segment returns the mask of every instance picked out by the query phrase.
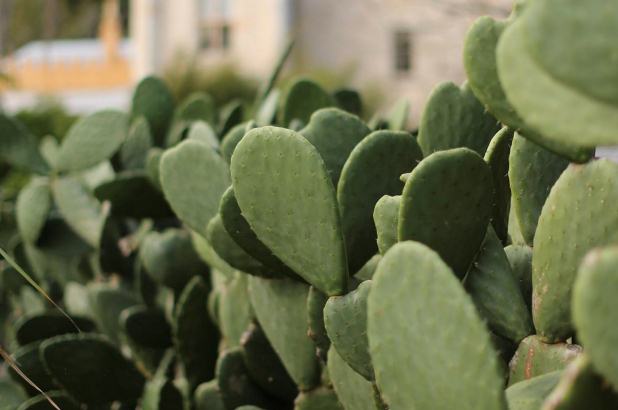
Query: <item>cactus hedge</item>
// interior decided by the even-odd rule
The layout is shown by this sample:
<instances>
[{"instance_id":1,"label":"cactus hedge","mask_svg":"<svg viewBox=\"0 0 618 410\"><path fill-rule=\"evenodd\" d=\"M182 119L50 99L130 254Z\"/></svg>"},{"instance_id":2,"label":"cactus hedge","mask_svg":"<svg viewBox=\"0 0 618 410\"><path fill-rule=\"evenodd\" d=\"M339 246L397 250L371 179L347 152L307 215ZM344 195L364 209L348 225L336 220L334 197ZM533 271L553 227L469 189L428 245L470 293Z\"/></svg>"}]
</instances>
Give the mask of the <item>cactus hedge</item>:
<instances>
[{"instance_id":1,"label":"cactus hedge","mask_svg":"<svg viewBox=\"0 0 618 410\"><path fill-rule=\"evenodd\" d=\"M291 48L287 49L252 106L233 104L219 109L208 94L197 93L177 103L162 80L150 76L137 85L129 113L106 109L80 119L60 142L48 139L41 144L15 119L0 113L0 158L4 166L31 176L16 197L0 197L0 356L0 410L70 409L217 410L252 409L339 410L499 410L618 409L618 164L593 157L596 146L618 144L618 3L614 0L518 0L510 17L502 22L484 16L476 21L465 38L464 61L468 82L439 84L428 98L418 132L408 130L406 100L365 122L359 92L347 89L330 92L308 78L293 79L283 88L277 78Z\"/></svg>"}]
</instances>

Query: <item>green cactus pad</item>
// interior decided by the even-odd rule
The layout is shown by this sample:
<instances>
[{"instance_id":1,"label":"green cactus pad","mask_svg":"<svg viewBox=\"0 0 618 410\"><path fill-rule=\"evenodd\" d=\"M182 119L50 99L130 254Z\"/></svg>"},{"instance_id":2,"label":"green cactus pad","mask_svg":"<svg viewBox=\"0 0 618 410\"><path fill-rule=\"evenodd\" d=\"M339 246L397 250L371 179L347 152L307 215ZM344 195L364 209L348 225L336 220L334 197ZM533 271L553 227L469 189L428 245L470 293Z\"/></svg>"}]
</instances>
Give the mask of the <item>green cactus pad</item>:
<instances>
[{"instance_id":1,"label":"green cactus pad","mask_svg":"<svg viewBox=\"0 0 618 410\"><path fill-rule=\"evenodd\" d=\"M391 409L461 409L487 410L507 409L503 393L503 383L498 366L497 355L492 346L489 334L474 305L451 270L436 253L422 244L410 241L397 244L388 251L381 261L376 272L368 302L368 330L369 342L377 383L384 399Z\"/></svg>"},{"instance_id":2,"label":"green cactus pad","mask_svg":"<svg viewBox=\"0 0 618 410\"><path fill-rule=\"evenodd\" d=\"M487 322L488 326L493 332L514 342L519 343L524 338L534 332L531 316L522 294L518 279L513 273L501 243L494 230L490 227L472 268L466 277L465 286L476 306L480 314Z\"/></svg>"},{"instance_id":3,"label":"green cactus pad","mask_svg":"<svg viewBox=\"0 0 618 410\"><path fill-rule=\"evenodd\" d=\"M382 255L396 243L397 243L399 212L402 197L399 195L397 196L384 196L378 200L374 207L373 216L374 223L376 228L377 240L376 240L379 251Z\"/></svg>"},{"instance_id":4,"label":"green cactus pad","mask_svg":"<svg viewBox=\"0 0 618 410\"><path fill-rule=\"evenodd\" d=\"M187 139L191 140L195 140L204 143L214 149L218 151L219 149L219 141L215 131L213 129L209 124L202 121L197 121L188 128Z\"/></svg>"},{"instance_id":5,"label":"green cactus pad","mask_svg":"<svg viewBox=\"0 0 618 410\"><path fill-rule=\"evenodd\" d=\"M170 206L157 187L153 185L147 174L142 171L130 171L118 174L113 180L98 185L94 190L94 194L99 201L109 201L111 204L111 212L113 216L142 219L143 218L164 218L174 216Z\"/></svg>"},{"instance_id":6,"label":"green cactus pad","mask_svg":"<svg viewBox=\"0 0 618 410\"><path fill-rule=\"evenodd\" d=\"M46 221L52 206L51 190L48 181L44 179L34 179L21 190L17 198L16 205L16 221L22 239L29 243L34 244L37 242L43 230Z\"/></svg>"},{"instance_id":7,"label":"green cactus pad","mask_svg":"<svg viewBox=\"0 0 618 410\"><path fill-rule=\"evenodd\" d=\"M125 333L132 341L141 346L146 347L164 349L172 346L171 329L163 311L156 309L143 306L133 306L123 310L120 317L120 323Z\"/></svg>"},{"instance_id":8,"label":"green cactus pad","mask_svg":"<svg viewBox=\"0 0 618 410\"><path fill-rule=\"evenodd\" d=\"M234 242L253 258L261 263L265 268L272 272L269 276L275 276L279 274L285 274L289 276L296 276L292 271L279 260L259 239L252 229L247 221L242 214L231 186L224 194L221 200L219 211L221 220L225 229Z\"/></svg>"},{"instance_id":9,"label":"green cactus pad","mask_svg":"<svg viewBox=\"0 0 618 410\"><path fill-rule=\"evenodd\" d=\"M223 400L220 393L217 380L213 380L199 385L194 392L194 401L196 410L226 410Z\"/></svg>"},{"instance_id":10,"label":"green cactus pad","mask_svg":"<svg viewBox=\"0 0 618 410\"><path fill-rule=\"evenodd\" d=\"M0 151L0 159L16 167L27 170L31 170L39 174L47 174L49 171L49 166L39 150L38 141L36 137L29 132L27 128L16 120L0 113L0 145L2 148Z\"/></svg>"},{"instance_id":11,"label":"green cactus pad","mask_svg":"<svg viewBox=\"0 0 618 410\"><path fill-rule=\"evenodd\" d=\"M173 228L169 228L163 232L151 232L146 235L140 248L140 259L146 271L157 283L167 286L177 291L181 291L192 277L207 274L208 268L199 258L193 247L190 235L185 231Z\"/></svg>"},{"instance_id":12,"label":"green cactus pad","mask_svg":"<svg viewBox=\"0 0 618 410\"><path fill-rule=\"evenodd\" d=\"M359 92L355 90L343 88L333 91L333 97L336 102L338 107L352 114L359 116L363 115L363 104L361 96Z\"/></svg>"},{"instance_id":13,"label":"green cactus pad","mask_svg":"<svg viewBox=\"0 0 618 410\"><path fill-rule=\"evenodd\" d=\"M195 92L187 97L178 107L175 111L171 126L166 138L166 146L171 146L175 145L186 136L187 129L190 128L192 123L200 121L210 124L215 124L216 114L214 103L211 96L202 92ZM215 142L218 144L215 136Z\"/></svg>"},{"instance_id":14,"label":"green cactus pad","mask_svg":"<svg viewBox=\"0 0 618 410\"><path fill-rule=\"evenodd\" d=\"M257 108L254 116L256 124L259 126L268 126L274 124L278 113L278 108L280 104L280 96L281 92L277 89L272 89L262 102Z\"/></svg>"},{"instance_id":15,"label":"green cactus pad","mask_svg":"<svg viewBox=\"0 0 618 410\"><path fill-rule=\"evenodd\" d=\"M226 347L236 347L240 344L243 333L245 332L254 316L248 294L248 278L246 274L236 271L229 282L219 290L218 303L218 312L219 328L225 340Z\"/></svg>"},{"instance_id":16,"label":"green cactus pad","mask_svg":"<svg viewBox=\"0 0 618 410\"><path fill-rule=\"evenodd\" d=\"M341 294L345 289L347 278L347 263L335 191L324 163L315 147L298 133L274 127L264 127L249 131L238 145L233 155L231 168L235 195L243 215L258 237L280 260L314 286L329 295Z\"/></svg>"},{"instance_id":17,"label":"green cactus pad","mask_svg":"<svg viewBox=\"0 0 618 410\"><path fill-rule=\"evenodd\" d=\"M247 123L242 123L233 127L223 138L221 144L221 154L228 164L231 163L231 158L234 151L237 145L244 136Z\"/></svg>"},{"instance_id":18,"label":"green cactus pad","mask_svg":"<svg viewBox=\"0 0 618 410\"><path fill-rule=\"evenodd\" d=\"M618 335L618 331L606 321L616 317L618 313L618 306L615 295L618 289L618 276L616 270L618 258L618 248L614 247L590 252L581 265L578 273L573 292L573 319L577 328L578 336L584 346L586 352L597 371L601 374L618 390L618 361L614 352Z\"/></svg>"},{"instance_id":19,"label":"green cactus pad","mask_svg":"<svg viewBox=\"0 0 618 410\"><path fill-rule=\"evenodd\" d=\"M210 146L194 140L187 140L163 153L160 164L160 178L165 196L173 209L181 220L192 229L205 236L208 223L217 213L220 199L230 183L228 165Z\"/></svg>"},{"instance_id":20,"label":"green cactus pad","mask_svg":"<svg viewBox=\"0 0 618 410\"><path fill-rule=\"evenodd\" d=\"M298 389L288 374L285 368L260 327L255 324L251 324L243 335L241 342L245 365L251 378L259 387L272 396L286 402L292 402L298 393Z\"/></svg>"},{"instance_id":21,"label":"green cactus pad","mask_svg":"<svg viewBox=\"0 0 618 410\"><path fill-rule=\"evenodd\" d=\"M278 116L278 120L279 124L286 127L294 120L299 120L304 123L308 123L312 114L319 109L336 105L334 99L316 83L307 79L301 78L291 83L280 101Z\"/></svg>"},{"instance_id":22,"label":"green cactus pad","mask_svg":"<svg viewBox=\"0 0 618 410\"><path fill-rule=\"evenodd\" d=\"M126 139L118 152L118 160L120 165L123 170L142 170L146 167L148 151L153 147L153 143L149 125L145 118L141 117L133 120Z\"/></svg>"},{"instance_id":23,"label":"green cactus pad","mask_svg":"<svg viewBox=\"0 0 618 410\"><path fill-rule=\"evenodd\" d=\"M310 391L301 393L296 399L294 403L294 410L344 410L342 404L340 403L334 390L326 387L319 387Z\"/></svg>"},{"instance_id":24,"label":"green cactus pad","mask_svg":"<svg viewBox=\"0 0 618 410\"><path fill-rule=\"evenodd\" d=\"M117 288L104 284L96 283L88 286L88 295L89 307L92 311L99 330L106 334L112 341L118 342L120 333L122 332L119 322L119 318L122 311L126 308L140 304L137 298L133 293L121 288Z\"/></svg>"},{"instance_id":25,"label":"green cactus pad","mask_svg":"<svg viewBox=\"0 0 618 410\"><path fill-rule=\"evenodd\" d=\"M533 271L533 319L538 333L548 342L565 341L573 332L571 320L571 295L577 269L586 253L592 248L612 244L618 244L618 214L606 210L618 201L618 185L616 181L618 174L618 164L602 159L583 165L570 165L556 182L549 195L540 216L534 242ZM566 241L558 241L557 238L570 238Z\"/></svg>"},{"instance_id":26,"label":"green cactus pad","mask_svg":"<svg viewBox=\"0 0 618 410\"><path fill-rule=\"evenodd\" d=\"M569 144L547 138L530 128L518 114L507 99L499 77L496 58L496 47L503 32L514 19L514 15L506 21L497 21L487 15L478 19L469 30L465 39L464 52L464 64L467 74L470 87L476 96L492 114L504 124L518 131L528 139L550 150L575 162L586 162L592 155L592 150L573 144Z\"/></svg>"},{"instance_id":27,"label":"green cactus pad","mask_svg":"<svg viewBox=\"0 0 618 410\"><path fill-rule=\"evenodd\" d=\"M525 245L510 245L504 248L504 249L512 271L515 277L518 279L522 295L529 309L531 310L532 300L532 248Z\"/></svg>"},{"instance_id":28,"label":"green cactus pad","mask_svg":"<svg viewBox=\"0 0 618 410\"><path fill-rule=\"evenodd\" d=\"M153 144L151 133L148 123L145 118L141 117L134 120L128 133L127 137L119 151L119 161L124 170L137 170L144 169L146 165L148 150L152 148Z\"/></svg>"},{"instance_id":29,"label":"green cactus pad","mask_svg":"<svg viewBox=\"0 0 618 410\"><path fill-rule=\"evenodd\" d=\"M489 145L485 154L484 158L491 168L495 191L495 199L492 217L492 224L497 235L503 243L507 243L508 233L508 224L511 199L511 192L508 173L509 169L509 155L513 138L513 131L506 127L496 133Z\"/></svg>"},{"instance_id":30,"label":"green cactus pad","mask_svg":"<svg viewBox=\"0 0 618 410\"><path fill-rule=\"evenodd\" d=\"M164 151L159 148L152 148L147 152L146 161L146 166L145 170L147 175L151 182L157 189L162 190L160 179L160 161Z\"/></svg>"},{"instance_id":31,"label":"green cactus pad","mask_svg":"<svg viewBox=\"0 0 618 410\"><path fill-rule=\"evenodd\" d=\"M95 324L90 320L84 317L73 316L70 321L66 316L56 313L40 313L42 314L28 315L23 316L16 321L14 325L15 339L19 345L23 346L34 342L41 341L47 338L68 333L89 332L95 330Z\"/></svg>"},{"instance_id":32,"label":"green cactus pad","mask_svg":"<svg viewBox=\"0 0 618 410\"><path fill-rule=\"evenodd\" d=\"M36 386L43 391L55 390L59 388L58 384L47 369L40 355L40 343L36 342L22 347L18 349L13 353L12 358L17 364L19 368ZM10 366L8 372L9 376L15 383L20 385L27 391L29 395L35 395L40 393Z\"/></svg>"},{"instance_id":33,"label":"green cactus pad","mask_svg":"<svg viewBox=\"0 0 618 410\"><path fill-rule=\"evenodd\" d=\"M253 308L259 322L273 348L278 355L289 374L301 390L308 390L317 385L319 381L319 368L314 344L307 334L307 309L306 302L310 286L287 279L273 280L249 277L249 293Z\"/></svg>"},{"instance_id":34,"label":"green cactus pad","mask_svg":"<svg viewBox=\"0 0 618 410\"><path fill-rule=\"evenodd\" d=\"M116 401L134 401L141 395L144 379L131 362L124 358L119 350L105 338L92 334L74 335L57 336L43 342L40 347L40 352L47 368L53 376L66 391L81 402L92 404L101 404Z\"/></svg>"},{"instance_id":35,"label":"green cactus pad","mask_svg":"<svg viewBox=\"0 0 618 410\"><path fill-rule=\"evenodd\" d=\"M562 371L556 371L551 373L546 374L524 381L514 384L505 390L509 410L540 410L545 400L560 381Z\"/></svg>"},{"instance_id":36,"label":"green cactus pad","mask_svg":"<svg viewBox=\"0 0 618 410\"><path fill-rule=\"evenodd\" d=\"M196 276L188 283L178 299L172 323L173 338L179 360L183 366L185 376L193 390L200 383L213 379L218 349L219 333L216 327L212 322L207 312L206 305L209 290L202 277Z\"/></svg>"},{"instance_id":37,"label":"green cactus pad","mask_svg":"<svg viewBox=\"0 0 618 410\"><path fill-rule=\"evenodd\" d=\"M57 170L70 172L83 170L91 167L111 157L123 144L129 132L129 120L127 115L119 111L105 110L90 115L79 120L69 130L60 147L56 164Z\"/></svg>"},{"instance_id":38,"label":"green cactus pad","mask_svg":"<svg viewBox=\"0 0 618 410\"><path fill-rule=\"evenodd\" d=\"M366 136L372 131L356 116L336 108L327 108L319 110L312 114L309 122L306 127L298 132L313 144L323 159L334 186L337 186L345 162L356 145Z\"/></svg>"},{"instance_id":39,"label":"green cactus pad","mask_svg":"<svg viewBox=\"0 0 618 410\"><path fill-rule=\"evenodd\" d=\"M494 193L491 169L478 154L466 148L458 148L452 150L437 152L424 159L412 172L404 187L398 219L398 237L400 241L413 240L423 243L435 250L453 270L458 277L463 277L467 271L484 238L491 215Z\"/></svg>"},{"instance_id":40,"label":"green cactus pad","mask_svg":"<svg viewBox=\"0 0 618 410\"><path fill-rule=\"evenodd\" d=\"M335 348L330 348L328 354L328 369L331 380L339 400L346 410L380 410L375 401L375 393L373 385L363 377L354 371L341 357L337 352Z\"/></svg>"},{"instance_id":41,"label":"green cactus pad","mask_svg":"<svg viewBox=\"0 0 618 410\"><path fill-rule=\"evenodd\" d=\"M216 375L222 400L226 409L235 409L243 405L257 405L266 408L279 408L280 404L274 399L270 397L264 392L252 381L246 368L241 349L238 348L225 351L222 353L217 362Z\"/></svg>"},{"instance_id":42,"label":"green cactus pad","mask_svg":"<svg viewBox=\"0 0 618 410\"><path fill-rule=\"evenodd\" d=\"M64 177L54 180L51 185L54 201L60 212L71 229L91 246L96 249L99 246L106 218L110 208L102 206L83 184L76 177Z\"/></svg>"},{"instance_id":43,"label":"green cactus pad","mask_svg":"<svg viewBox=\"0 0 618 410\"><path fill-rule=\"evenodd\" d=\"M567 159L558 156L536 144L516 134L514 138L510 156L509 176L515 215L523 236L527 244L532 245L539 217L543 206L552 187L569 163Z\"/></svg>"},{"instance_id":44,"label":"green cactus pad","mask_svg":"<svg viewBox=\"0 0 618 410\"><path fill-rule=\"evenodd\" d=\"M141 402L141 409L146 410L179 410L184 408L184 404L182 395L178 389L171 380L163 378L155 378L146 383Z\"/></svg>"},{"instance_id":45,"label":"green cactus pad","mask_svg":"<svg viewBox=\"0 0 618 410\"><path fill-rule=\"evenodd\" d=\"M559 383L545 401L542 410L585 409L614 409L618 408L618 394L612 386L608 385L607 381L597 373L595 368L590 362L585 354L582 354L567 367L563 372Z\"/></svg>"},{"instance_id":46,"label":"green cactus pad","mask_svg":"<svg viewBox=\"0 0 618 410\"><path fill-rule=\"evenodd\" d=\"M329 297L312 286L309 291L307 302L307 311L308 315L307 319L308 327L308 335L315 343L317 350L317 355L322 361L326 361L326 356L331 344L331 342L327 334L324 322L324 307Z\"/></svg>"},{"instance_id":47,"label":"green cactus pad","mask_svg":"<svg viewBox=\"0 0 618 410\"><path fill-rule=\"evenodd\" d=\"M566 368L582 351L581 347L577 345L565 343L547 344L541 341L538 336L532 335L521 341L509 365L509 380L508 384L512 385L521 381Z\"/></svg>"},{"instance_id":48,"label":"green cactus pad","mask_svg":"<svg viewBox=\"0 0 618 410\"><path fill-rule=\"evenodd\" d=\"M615 74L611 69L611 55L616 52L616 44L610 39L618 18L618 5L601 0L583 3L575 0L563 1L553 1L531 2L520 18L507 28L498 43L497 56L498 72L507 97L524 120L546 137L556 141L590 147L616 144L618 140L614 129L618 128L618 106L614 92L617 83Z\"/></svg>"},{"instance_id":49,"label":"green cactus pad","mask_svg":"<svg viewBox=\"0 0 618 410\"><path fill-rule=\"evenodd\" d=\"M380 261L383 256L379 254L376 254L357 272L354 274L354 278L362 281L371 280Z\"/></svg>"},{"instance_id":50,"label":"green cactus pad","mask_svg":"<svg viewBox=\"0 0 618 410\"><path fill-rule=\"evenodd\" d=\"M228 264L235 269L257 276L264 277L271 277L275 276L272 271L265 266L250 255L236 243L224 226L221 217L218 213L209 223L207 229L207 240L212 246L214 251Z\"/></svg>"},{"instance_id":51,"label":"green cactus pad","mask_svg":"<svg viewBox=\"0 0 618 410\"><path fill-rule=\"evenodd\" d=\"M219 116L218 126L217 130L218 134L222 137L230 130L235 126L239 124L243 121L244 115L244 109L243 102L239 100L233 100L222 107Z\"/></svg>"},{"instance_id":52,"label":"green cactus pad","mask_svg":"<svg viewBox=\"0 0 618 410\"><path fill-rule=\"evenodd\" d=\"M397 102L393 106L387 116L386 120L388 124L388 129L394 131L403 131L407 128L410 111L411 108L410 103L407 99L402 99Z\"/></svg>"},{"instance_id":53,"label":"green cactus pad","mask_svg":"<svg viewBox=\"0 0 618 410\"><path fill-rule=\"evenodd\" d=\"M401 193L402 185L398 178L402 173L411 171L422 159L422 153L419 146L411 135L405 132L377 131L364 138L352 151L343 168L337 190L337 194L350 272L355 272L363 266L368 259L378 251L376 243L376 228L372 219L374 208L379 199L384 195L395 195Z\"/></svg>"},{"instance_id":54,"label":"green cactus pad","mask_svg":"<svg viewBox=\"0 0 618 410\"><path fill-rule=\"evenodd\" d=\"M486 111L482 104L478 101L468 86L459 87L451 82L447 82L439 85L433 90L423 112L419 130L418 141L426 157L437 151L466 147L482 155L486 152L491 139L499 129L496 119Z\"/></svg>"},{"instance_id":55,"label":"green cactus pad","mask_svg":"<svg viewBox=\"0 0 618 410\"><path fill-rule=\"evenodd\" d=\"M141 80L134 92L132 99L131 117L136 118L142 116L148 121L153 138L156 145L161 146L163 143L174 112L174 100L172 95L165 83L161 79L151 76Z\"/></svg>"},{"instance_id":56,"label":"green cactus pad","mask_svg":"<svg viewBox=\"0 0 618 410\"><path fill-rule=\"evenodd\" d=\"M369 349L369 343L367 337L367 301L371 287L371 281L365 281L355 290L343 296L330 297L324 308L324 321L328 335L339 355L357 372L368 380L373 380L374 376Z\"/></svg>"},{"instance_id":57,"label":"green cactus pad","mask_svg":"<svg viewBox=\"0 0 618 410\"><path fill-rule=\"evenodd\" d=\"M229 184L229 173L227 165L223 159L205 143L194 139L190 139L165 152L160 160L160 178L164 193L179 217L190 227L203 235L209 219L215 215L219 199Z\"/></svg>"}]
</instances>

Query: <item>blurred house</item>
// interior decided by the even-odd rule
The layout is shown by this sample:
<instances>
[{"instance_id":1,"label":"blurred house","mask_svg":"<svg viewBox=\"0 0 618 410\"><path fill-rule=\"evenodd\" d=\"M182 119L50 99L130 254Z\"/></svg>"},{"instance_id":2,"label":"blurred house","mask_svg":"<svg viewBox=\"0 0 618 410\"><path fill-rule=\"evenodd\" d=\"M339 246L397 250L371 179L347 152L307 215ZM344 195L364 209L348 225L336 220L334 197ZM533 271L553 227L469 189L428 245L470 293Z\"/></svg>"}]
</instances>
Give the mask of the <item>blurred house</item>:
<instances>
[{"instance_id":1,"label":"blurred house","mask_svg":"<svg viewBox=\"0 0 618 410\"><path fill-rule=\"evenodd\" d=\"M131 40L123 38L120 25L118 0L104 0L98 38L91 39L51 40L41 40L28 43L17 50L3 62L2 68L11 79L11 87L3 97L8 109L16 109L34 104L41 95L53 95L59 99L73 111L84 112L95 110L107 105L111 106L126 105L130 90L134 83L132 68L132 51Z\"/></svg>"},{"instance_id":2,"label":"blurred house","mask_svg":"<svg viewBox=\"0 0 618 410\"><path fill-rule=\"evenodd\" d=\"M180 56L196 55L204 64L232 63L247 74L260 77L267 75L288 38L294 36L297 41L292 63L297 69L326 69L346 73L353 86L379 88L390 103L404 96L412 101L416 118L428 94L437 83L447 80L462 82L465 78L462 61L463 40L468 28L478 16L487 14L502 18L510 12L512 0L236 0L131 0L131 28L135 51L134 69L137 77L158 71Z\"/></svg>"}]
</instances>

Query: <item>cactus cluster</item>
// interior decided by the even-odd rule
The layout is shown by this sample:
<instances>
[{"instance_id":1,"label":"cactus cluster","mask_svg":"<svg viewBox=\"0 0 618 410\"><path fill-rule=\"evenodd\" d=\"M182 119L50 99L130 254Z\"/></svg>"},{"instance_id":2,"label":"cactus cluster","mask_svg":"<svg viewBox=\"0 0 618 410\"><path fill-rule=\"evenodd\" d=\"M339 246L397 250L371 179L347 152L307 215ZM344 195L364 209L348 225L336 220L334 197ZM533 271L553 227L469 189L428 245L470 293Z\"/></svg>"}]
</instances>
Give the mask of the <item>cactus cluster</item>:
<instances>
[{"instance_id":1,"label":"cactus cluster","mask_svg":"<svg viewBox=\"0 0 618 410\"><path fill-rule=\"evenodd\" d=\"M351 89L329 92L308 78L295 79L280 91L277 79L289 48L252 106L231 105L218 109L207 94L197 93L177 105L163 81L146 77L136 88L130 113L105 110L80 119L59 144L48 138L40 144L15 119L0 114L0 157L7 166L32 174L16 199L5 198L1 204L0 244L7 251L0 273L1 350L5 368L0 373L0 410L69 409L220 410L244 409L347 410L499 410L618 409L618 330L618 212L618 164L592 157L597 145L618 144L617 3L613 0L535 0L518 2L507 21L479 18L466 36L464 61L469 81L463 85L439 84L426 103L418 132L406 132L408 104L400 101L390 113L363 121L360 95Z\"/></svg>"}]
</instances>

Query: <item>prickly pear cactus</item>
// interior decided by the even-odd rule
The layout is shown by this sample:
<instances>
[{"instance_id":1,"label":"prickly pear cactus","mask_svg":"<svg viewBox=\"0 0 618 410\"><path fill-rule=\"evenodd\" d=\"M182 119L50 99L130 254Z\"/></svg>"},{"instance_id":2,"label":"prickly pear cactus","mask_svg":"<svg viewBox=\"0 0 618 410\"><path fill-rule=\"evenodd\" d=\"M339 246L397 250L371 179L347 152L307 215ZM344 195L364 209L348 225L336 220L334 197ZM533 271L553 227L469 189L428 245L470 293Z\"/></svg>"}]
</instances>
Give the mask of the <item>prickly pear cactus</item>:
<instances>
[{"instance_id":1,"label":"prickly pear cactus","mask_svg":"<svg viewBox=\"0 0 618 410\"><path fill-rule=\"evenodd\" d=\"M38 138L16 118L0 113L0 357L6 371L0 371L0 410L70 409L219 410L507 410L618 409L616 274L618 270L618 164L592 157L597 145L618 144L617 3L613 0L518 0L506 21L481 17L465 38L464 64L468 79L461 85L443 82L430 94L417 125L406 97L384 110L369 112L359 91L346 88L331 90L304 78L278 81L294 46L290 41L252 103L234 100L220 106L213 90L190 90L189 97L176 102L164 80L148 76L136 86L129 113L106 109L78 119L64 136Z\"/></svg>"}]
</instances>

